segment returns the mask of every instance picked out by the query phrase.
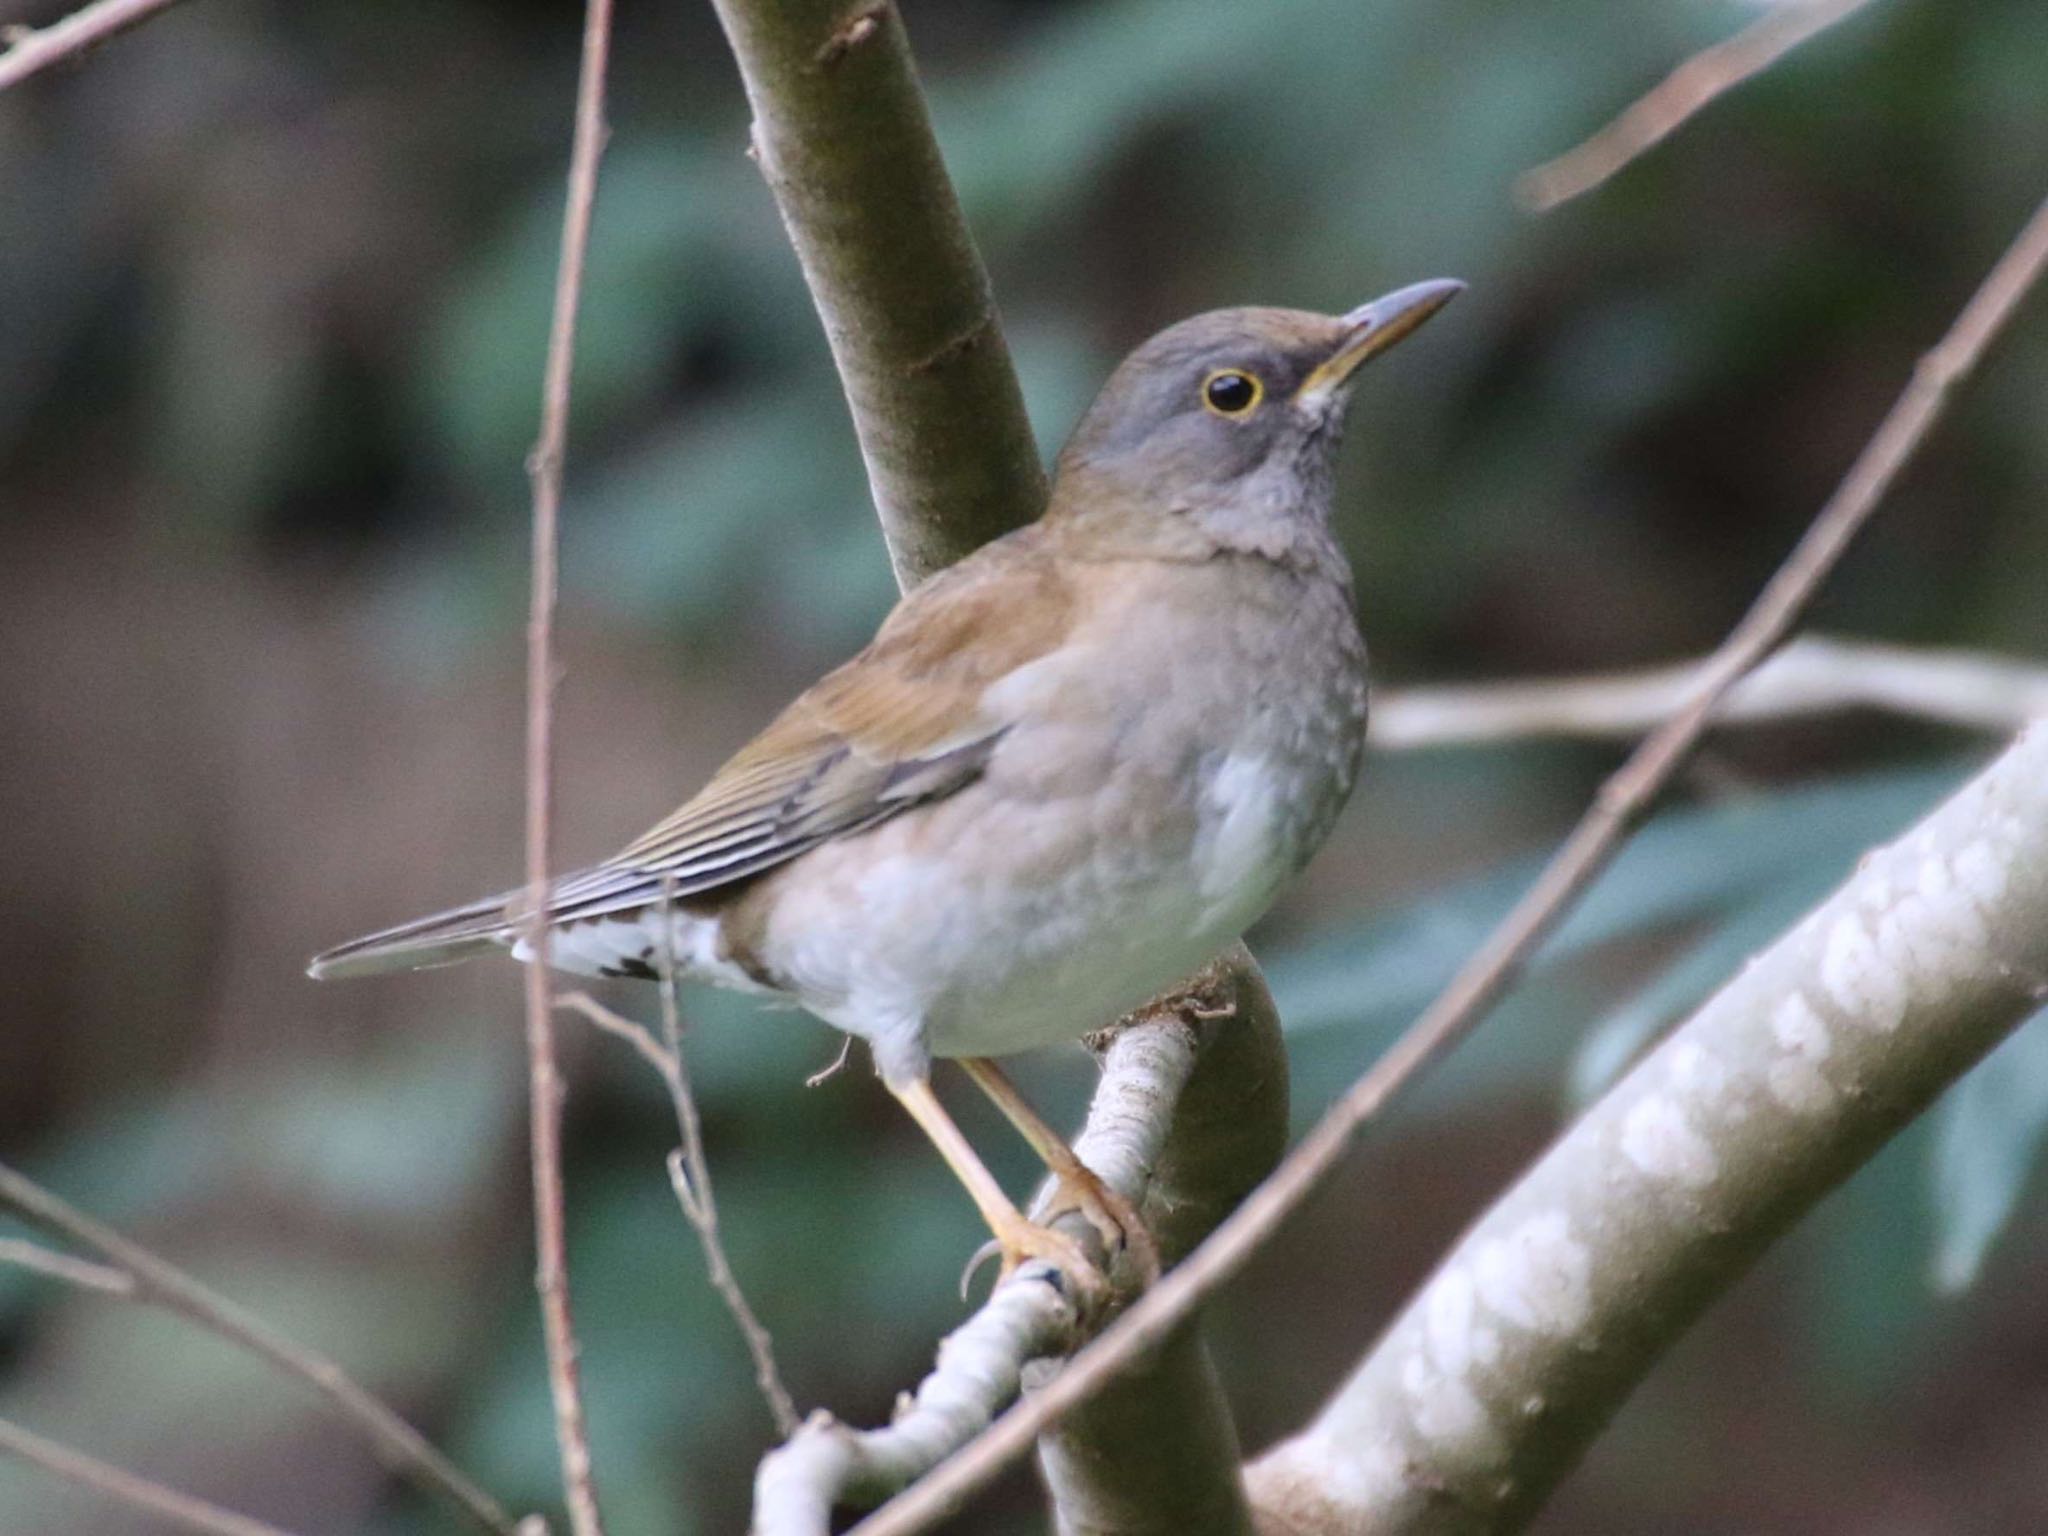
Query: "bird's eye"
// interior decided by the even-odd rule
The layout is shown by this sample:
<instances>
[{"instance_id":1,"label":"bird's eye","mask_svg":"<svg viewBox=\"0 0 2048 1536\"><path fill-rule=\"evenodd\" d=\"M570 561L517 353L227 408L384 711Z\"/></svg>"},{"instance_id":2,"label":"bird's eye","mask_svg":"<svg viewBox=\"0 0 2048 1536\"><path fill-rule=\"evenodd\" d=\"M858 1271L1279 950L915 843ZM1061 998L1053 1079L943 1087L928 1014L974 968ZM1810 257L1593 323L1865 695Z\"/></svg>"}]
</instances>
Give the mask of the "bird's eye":
<instances>
[{"instance_id":1,"label":"bird's eye","mask_svg":"<svg viewBox=\"0 0 2048 1536\"><path fill-rule=\"evenodd\" d=\"M1257 376L1239 369L1224 369L1209 373L1202 386L1202 399L1206 408L1216 414L1229 417L1242 416L1257 406L1263 397L1264 388Z\"/></svg>"}]
</instances>

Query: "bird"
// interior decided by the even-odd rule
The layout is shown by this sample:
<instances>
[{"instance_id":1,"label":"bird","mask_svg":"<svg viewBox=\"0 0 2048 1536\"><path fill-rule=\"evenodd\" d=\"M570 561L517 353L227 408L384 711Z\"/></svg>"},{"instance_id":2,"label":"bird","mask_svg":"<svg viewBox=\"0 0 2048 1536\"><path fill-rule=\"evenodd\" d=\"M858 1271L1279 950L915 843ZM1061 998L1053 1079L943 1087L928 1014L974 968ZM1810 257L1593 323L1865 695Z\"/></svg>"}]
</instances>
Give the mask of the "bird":
<instances>
[{"instance_id":1,"label":"bird","mask_svg":"<svg viewBox=\"0 0 2048 1536\"><path fill-rule=\"evenodd\" d=\"M1075 1209L1154 1277L1157 1254L1131 1204L1092 1174L1010 1083L994 1058L1081 1038L1143 1003L1243 935L1324 841L1357 780L1368 719L1367 672L1349 565L1331 526L1337 448L1359 370L1436 315L1465 285L1444 278L1410 285L1339 315L1255 306L1198 314L1151 337L1116 368L1059 453L1044 513L912 587L862 650L800 695L675 812L606 860L551 881L542 915L546 963L568 973L659 980L666 974L792 1003L869 1045L877 1072L965 1186L1010 1270L1033 1258L1083 1276L1093 1267L1053 1217ZM312 959L316 979L417 968L499 949L535 961L526 893L515 890L362 937ZM931 1090L934 1059L956 1059L1044 1160L1056 1183L1034 1222L1012 1202Z\"/></svg>"}]
</instances>

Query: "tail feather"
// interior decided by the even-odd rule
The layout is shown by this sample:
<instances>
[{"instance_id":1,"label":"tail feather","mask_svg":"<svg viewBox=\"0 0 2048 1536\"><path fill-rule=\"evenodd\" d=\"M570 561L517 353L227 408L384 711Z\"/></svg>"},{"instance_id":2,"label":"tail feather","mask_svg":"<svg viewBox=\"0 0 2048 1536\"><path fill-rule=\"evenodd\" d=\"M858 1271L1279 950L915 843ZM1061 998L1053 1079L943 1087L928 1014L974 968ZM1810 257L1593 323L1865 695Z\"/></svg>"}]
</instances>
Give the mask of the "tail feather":
<instances>
[{"instance_id":1,"label":"tail feather","mask_svg":"<svg viewBox=\"0 0 2048 1536\"><path fill-rule=\"evenodd\" d=\"M307 971L314 979L334 979L448 965L505 945L511 937L510 894L475 902L355 939L313 957Z\"/></svg>"}]
</instances>

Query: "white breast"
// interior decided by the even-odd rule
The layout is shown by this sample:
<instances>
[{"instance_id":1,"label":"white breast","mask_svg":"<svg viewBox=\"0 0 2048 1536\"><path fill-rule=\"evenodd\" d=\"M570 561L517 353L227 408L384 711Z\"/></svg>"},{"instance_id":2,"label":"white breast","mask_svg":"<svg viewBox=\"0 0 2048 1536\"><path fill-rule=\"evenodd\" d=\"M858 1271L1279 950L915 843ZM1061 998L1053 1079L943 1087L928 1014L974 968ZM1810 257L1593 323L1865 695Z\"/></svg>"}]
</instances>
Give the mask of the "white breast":
<instances>
[{"instance_id":1,"label":"white breast","mask_svg":"<svg viewBox=\"0 0 2048 1536\"><path fill-rule=\"evenodd\" d=\"M1212 920L1225 919L1243 910L1261 910L1292 869L1296 854L1289 811L1297 789L1295 779L1266 756L1239 752L1226 758L1206 784L1201 831L1193 855L1193 876Z\"/></svg>"}]
</instances>

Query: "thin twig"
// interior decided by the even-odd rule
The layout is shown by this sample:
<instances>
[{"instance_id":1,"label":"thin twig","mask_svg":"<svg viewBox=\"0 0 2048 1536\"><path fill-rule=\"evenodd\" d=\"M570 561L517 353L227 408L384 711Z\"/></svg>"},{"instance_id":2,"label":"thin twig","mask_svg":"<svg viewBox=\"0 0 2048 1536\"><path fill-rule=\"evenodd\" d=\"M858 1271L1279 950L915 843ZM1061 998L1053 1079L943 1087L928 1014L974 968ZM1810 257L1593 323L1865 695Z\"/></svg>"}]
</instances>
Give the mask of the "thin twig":
<instances>
[{"instance_id":1,"label":"thin twig","mask_svg":"<svg viewBox=\"0 0 2048 1536\"><path fill-rule=\"evenodd\" d=\"M774 1355L772 1337L746 1299L723 1245L709 1167L702 1140L700 1120L681 1047L680 1013L675 1007L673 984L663 985L663 1025L670 1044L663 1046L645 1026L619 1015L583 992L558 995L556 1004L628 1044L658 1072L668 1089L683 1143L666 1160L671 1186L685 1215L701 1241L711 1282L733 1317L752 1359L756 1381L780 1434L787 1438L801 1426L802 1420L780 1374Z\"/></svg>"},{"instance_id":2,"label":"thin twig","mask_svg":"<svg viewBox=\"0 0 2048 1536\"><path fill-rule=\"evenodd\" d=\"M47 1439L9 1421L0 1418L0 1452L6 1452L119 1503L157 1517L176 1528L204 1536L289 1536L281 1528L231 1511L124 1470Z\"/></svg>"},{"instance_id":3,"label":"thin twig","mask_svg":"<svg viewBox=\"0 0 2048 1536\"><path fill-rule=\"evenodd\" d=\"M97 0L60 21L43 28L19 32L5 52L0 52L0 92L59 62L83 52L167 8L176 0Z\"/></svg>"},{"instance_id":4,"label":"thin twig","mask_svg":"<svg viewBox=\"0 0 2048 1536\"><path fill-rule=\"evenodd\" d=\"M83 1260L21 1240L0 1238L0 1263L32 1271L96 1293L132 1298L137 1294L133 1276L120 1269Z\"/></svg>"},{"instance_id":5,"label":"thin twig","mask_svg":"<svg viewBox=\"0 0 2048 1536\"><path fill-rule=\"evenodd\" d=\"M554 1000L557 1007L575 1014L602 1031L626 1043L667 1081L670 1073L670 1060L667 1052L646 1027L610 1009L586 992L559 993Z\"/></svg>"},{"instance_id":6,"label":"thin twig","mask_svg":"<svg viewBox=\"0 0 2048 1536\"><path fill-rule=\"evenodd\" d=\"M1794 48L1869 4L1871 0L1780 0L1740 32L1689 57L1659 83L1599 131L1568 152L1523 174L1515 184L1516 199L1532 212L1545 212L1598 186L1660 142L1715 99L1758 74Z\"/></svg>"},{"instance_id":7,"label":"thin twig","mask_svg":"<svg viewBox=\"0 0 2048 1536\"><path fill-rule=\"evenodd\" d=\"M569 1513L575 1536L602 1536L581 1387L579 1355L568 1283L561 1148L562 1094L547 970L549 941L547 907L552 778L553 621L557 590L558 518L567 435L577 318L605 129L604 88L610 41L612 0L587 0L569 176L543 390L541 429L528 465L532 488L532 579L528 642L526 796L525 1012L529 1054L532 1177L536 1224L536 1270L556 1427Z\"/></svg>"},{"instance_id":8,"label":"thin twig","mask_svg":"<svg viewBox=\"0 0 2048 1536\"><path fill-rule=\"evenodd\" d=\"M1865 708L1976 729L2010 732L2033 718L2048 717L2048 669L2012 658L1961 650L1911 648L1808 635L1788 644L1740 682L1715 713L1716 726L1784 720ZM1414 750L1545 737L1635 737L1669 717L1696 690L1705 660L1669 666L1589 676L1391 690L1373 699L1372 739L1375 750Z\"/></svg>"},{"instance_id":9,"label":"thin twig","mask_svg":"<svg viewBox=\"0 0 2048 1536\"><path fill-rule=\"evenodd\" d=\"M146 1248L104 1226L6 1164L0 1162L0 1206L47 1233L84 1248L128 1277L135 1300L168 1310L258 1356L321 1393L351 1422L359 1427L384 1459L425 1487L446 1495L463 1509L476 1525L499 1536L515 1536L514 1523L505 1511L392 1410L359 1385L334 1360L283 1338L266 1324Z\"/></svg>"},{"instance_id":10,"label":"thin twig","mask_svg":"<svg viewBox=\"0 0 2048 1536\"><path fill-rule=\"evenodd\" d=\"M739 1327L753 1362L756 1381L778 1430L786 1438L797 1430L802 1420L776 1366L771 1336L751 1308L731 1266L721 1238L716 1200L702 1134L702 1121L688 1073L677 994L674 931L675 891L672 877L664 880L661 930L659 995L669 1069L666 1077L683 1144L668 1157L666 1167L681 1210L698 1234L711 1280Z\"/></svg>"},{"instance_id":11,"label":"thin twig","mask_svg":"<svg viewBox=\"0 0 2048 1536\"><path fill-rule=\"evenodd\" d=\"M1113 1379L1137 1353L1156 1345L1207 1296L1239 1270L1336 1165L1361 1127L1393 1096L1466 1035L1508 988L1526 960L1590 884L1695 745L1722 697L1783 639L1940 415L1951 389L1974 366L2048 263L2048 202L2042 203L1938 344L1919 361L1905 389L1800 541L1704 668L1691 700L1645 740L1611 779L1520 902L1409 1031L1337 1101L1275 1173L1187 1260L1164 1278L1040 1392L1012 1409L974 1443L855 1529L857 1536L905 1536L925 1529L1026 1451L1036 1436Z\"/></svg>"}]
</instances>

